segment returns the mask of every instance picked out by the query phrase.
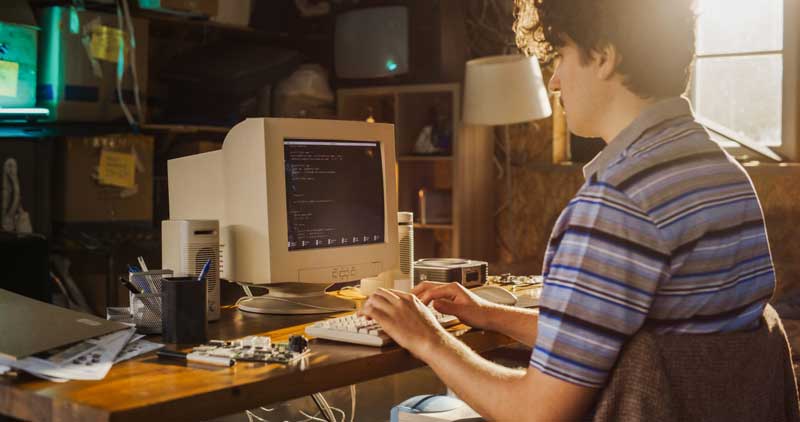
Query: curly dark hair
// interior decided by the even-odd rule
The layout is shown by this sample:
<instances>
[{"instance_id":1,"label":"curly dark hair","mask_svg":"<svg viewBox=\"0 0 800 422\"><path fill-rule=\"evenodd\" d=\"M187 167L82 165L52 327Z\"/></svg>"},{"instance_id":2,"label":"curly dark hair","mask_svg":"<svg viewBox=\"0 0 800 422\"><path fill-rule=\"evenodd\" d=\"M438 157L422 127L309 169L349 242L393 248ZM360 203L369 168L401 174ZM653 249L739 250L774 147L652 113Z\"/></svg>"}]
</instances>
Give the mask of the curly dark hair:
<instances>
[{"instance_id":1,"label":"curly dark hair","mask_svg":"<svg viewBox=\"0 0 800 422\"><path fill-rule=\"evenodd\" d=\"M591 51L598 51L612 44L622 58L615 69L624 79L625 86L633 92L643 98L661 98L680 95L685 93L691 74L691 65L695 55L695 25L694 0L515 0L515 21L513 27L516 37L517 46L527 55L535 55L546 64L552 61L558 48L570 40L577 45L583 61L587 62Z\"/></svg>"}]
</instances>

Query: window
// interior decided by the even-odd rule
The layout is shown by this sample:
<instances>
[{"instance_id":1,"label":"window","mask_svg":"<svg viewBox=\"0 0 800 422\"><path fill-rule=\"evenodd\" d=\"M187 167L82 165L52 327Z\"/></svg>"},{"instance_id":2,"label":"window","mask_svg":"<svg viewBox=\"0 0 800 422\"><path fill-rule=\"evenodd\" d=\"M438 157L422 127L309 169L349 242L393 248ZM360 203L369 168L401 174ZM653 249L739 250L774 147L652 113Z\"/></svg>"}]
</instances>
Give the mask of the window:
<instances>
[{"instance_id":1,"label":"window","mask_svg":"<svg viewBox=\"0 0 800 422\"><path fill-rule=\"evenodd\" d=\"M798 84L797 60L798 38L797 26L798 2L794 0L697 0L697 58L695 64L691 95L697 115L732 138L772 148L786 158L794 160L798 158L797 120Z\"/></svg>"}]
</instances>

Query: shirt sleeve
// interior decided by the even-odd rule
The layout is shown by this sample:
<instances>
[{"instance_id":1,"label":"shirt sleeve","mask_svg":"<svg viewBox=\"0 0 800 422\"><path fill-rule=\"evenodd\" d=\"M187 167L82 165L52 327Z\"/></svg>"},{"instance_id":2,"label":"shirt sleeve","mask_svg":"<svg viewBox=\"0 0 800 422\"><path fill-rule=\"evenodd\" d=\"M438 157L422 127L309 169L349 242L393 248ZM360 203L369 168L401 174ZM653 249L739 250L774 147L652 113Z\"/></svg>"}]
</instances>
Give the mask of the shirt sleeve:
<instances>
[{"instance_id":1,"label":"shirt sleeve","mask_svg":"<svg viewBox=\"0 0 800 422\"><path fill-rule=\"evenodd\" d=\"M651 306L659 283L669 275L670 255L663 245L659 230L646 213L623 193L610 186L585 185L565 209L554 230L545 256L544 275L545 282L540 304L537 339L531 358L530 364L544 373L575 384L596 388L602 388L626 340L641 327Z\"/></svg>"}]
</instances>

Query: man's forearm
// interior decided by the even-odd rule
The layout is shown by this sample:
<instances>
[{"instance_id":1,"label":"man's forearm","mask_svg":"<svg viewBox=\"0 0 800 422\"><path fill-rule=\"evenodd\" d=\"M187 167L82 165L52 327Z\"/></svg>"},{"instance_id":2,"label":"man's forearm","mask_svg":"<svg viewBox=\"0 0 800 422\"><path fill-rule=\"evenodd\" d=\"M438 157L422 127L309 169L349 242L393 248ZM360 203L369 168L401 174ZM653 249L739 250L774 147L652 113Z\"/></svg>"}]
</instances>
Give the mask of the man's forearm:
<instances>
[{"instance_id":1,"label":"man's forearm","mask_svg":"<svg viewBox=\"0 0 800 422\"><path fill-rule=\"evenodd\" d=\"M535 344L537 335L538 310L533 309L517 308L506 306L498 306L487 309L486 321L484 328L489 330L498 332L513 338L524 345L531 347Z\"/></svg>"},{"instance_id":2,"label":"man's forearm","mask_svg":"<svg viewBox=\"0 0 800 422\"><path fill-rule=\"evenodd\" d=\"M511 420L508 416L524 414L525 401L516 396L519 391L516 387L525 375L525 371L521 369L512 369L487 361L463 343L448 333L441 335L441 341L419 355L428 364L446 385L450 386L458 396L482 415L493 420Z\"/></svg>"}]
</instances>

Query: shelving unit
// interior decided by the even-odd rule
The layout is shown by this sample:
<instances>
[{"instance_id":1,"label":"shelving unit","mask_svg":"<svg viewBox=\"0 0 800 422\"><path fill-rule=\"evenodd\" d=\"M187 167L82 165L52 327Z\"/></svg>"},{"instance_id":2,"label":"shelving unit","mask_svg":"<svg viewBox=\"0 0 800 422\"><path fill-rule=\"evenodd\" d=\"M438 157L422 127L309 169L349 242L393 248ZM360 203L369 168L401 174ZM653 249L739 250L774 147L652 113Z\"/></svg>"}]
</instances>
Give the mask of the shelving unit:
<instances>
[{"instance_id":1,"label":"shelving unit","mask_svg":"<svg viewBox=\"0 0 800 422\"><path fill-rule=\"evenodd\" d=\"M341 89L337 93L338 118L364 121L370 117L377 122L394 124L397 162L397 190L399 211L413 211L415 218L415 259L434 257L459 257L489 260L494 244L469 244L476 231L489 232L493 229L490 214L471 212L470 207L485 205L469 203L479 190L488 198L491 178L491 145L483 140L476 142L464 142L461 121L461 91L459 83L407 85ZM419 189L450 192L450 209L451 221L424 224L420 222ZM440 155L415 154L415 145L421 131L427 126L435 124L444 137L439 137ZM475 162L469 161L481 157Z\"/></svg>"}]
</instances>

